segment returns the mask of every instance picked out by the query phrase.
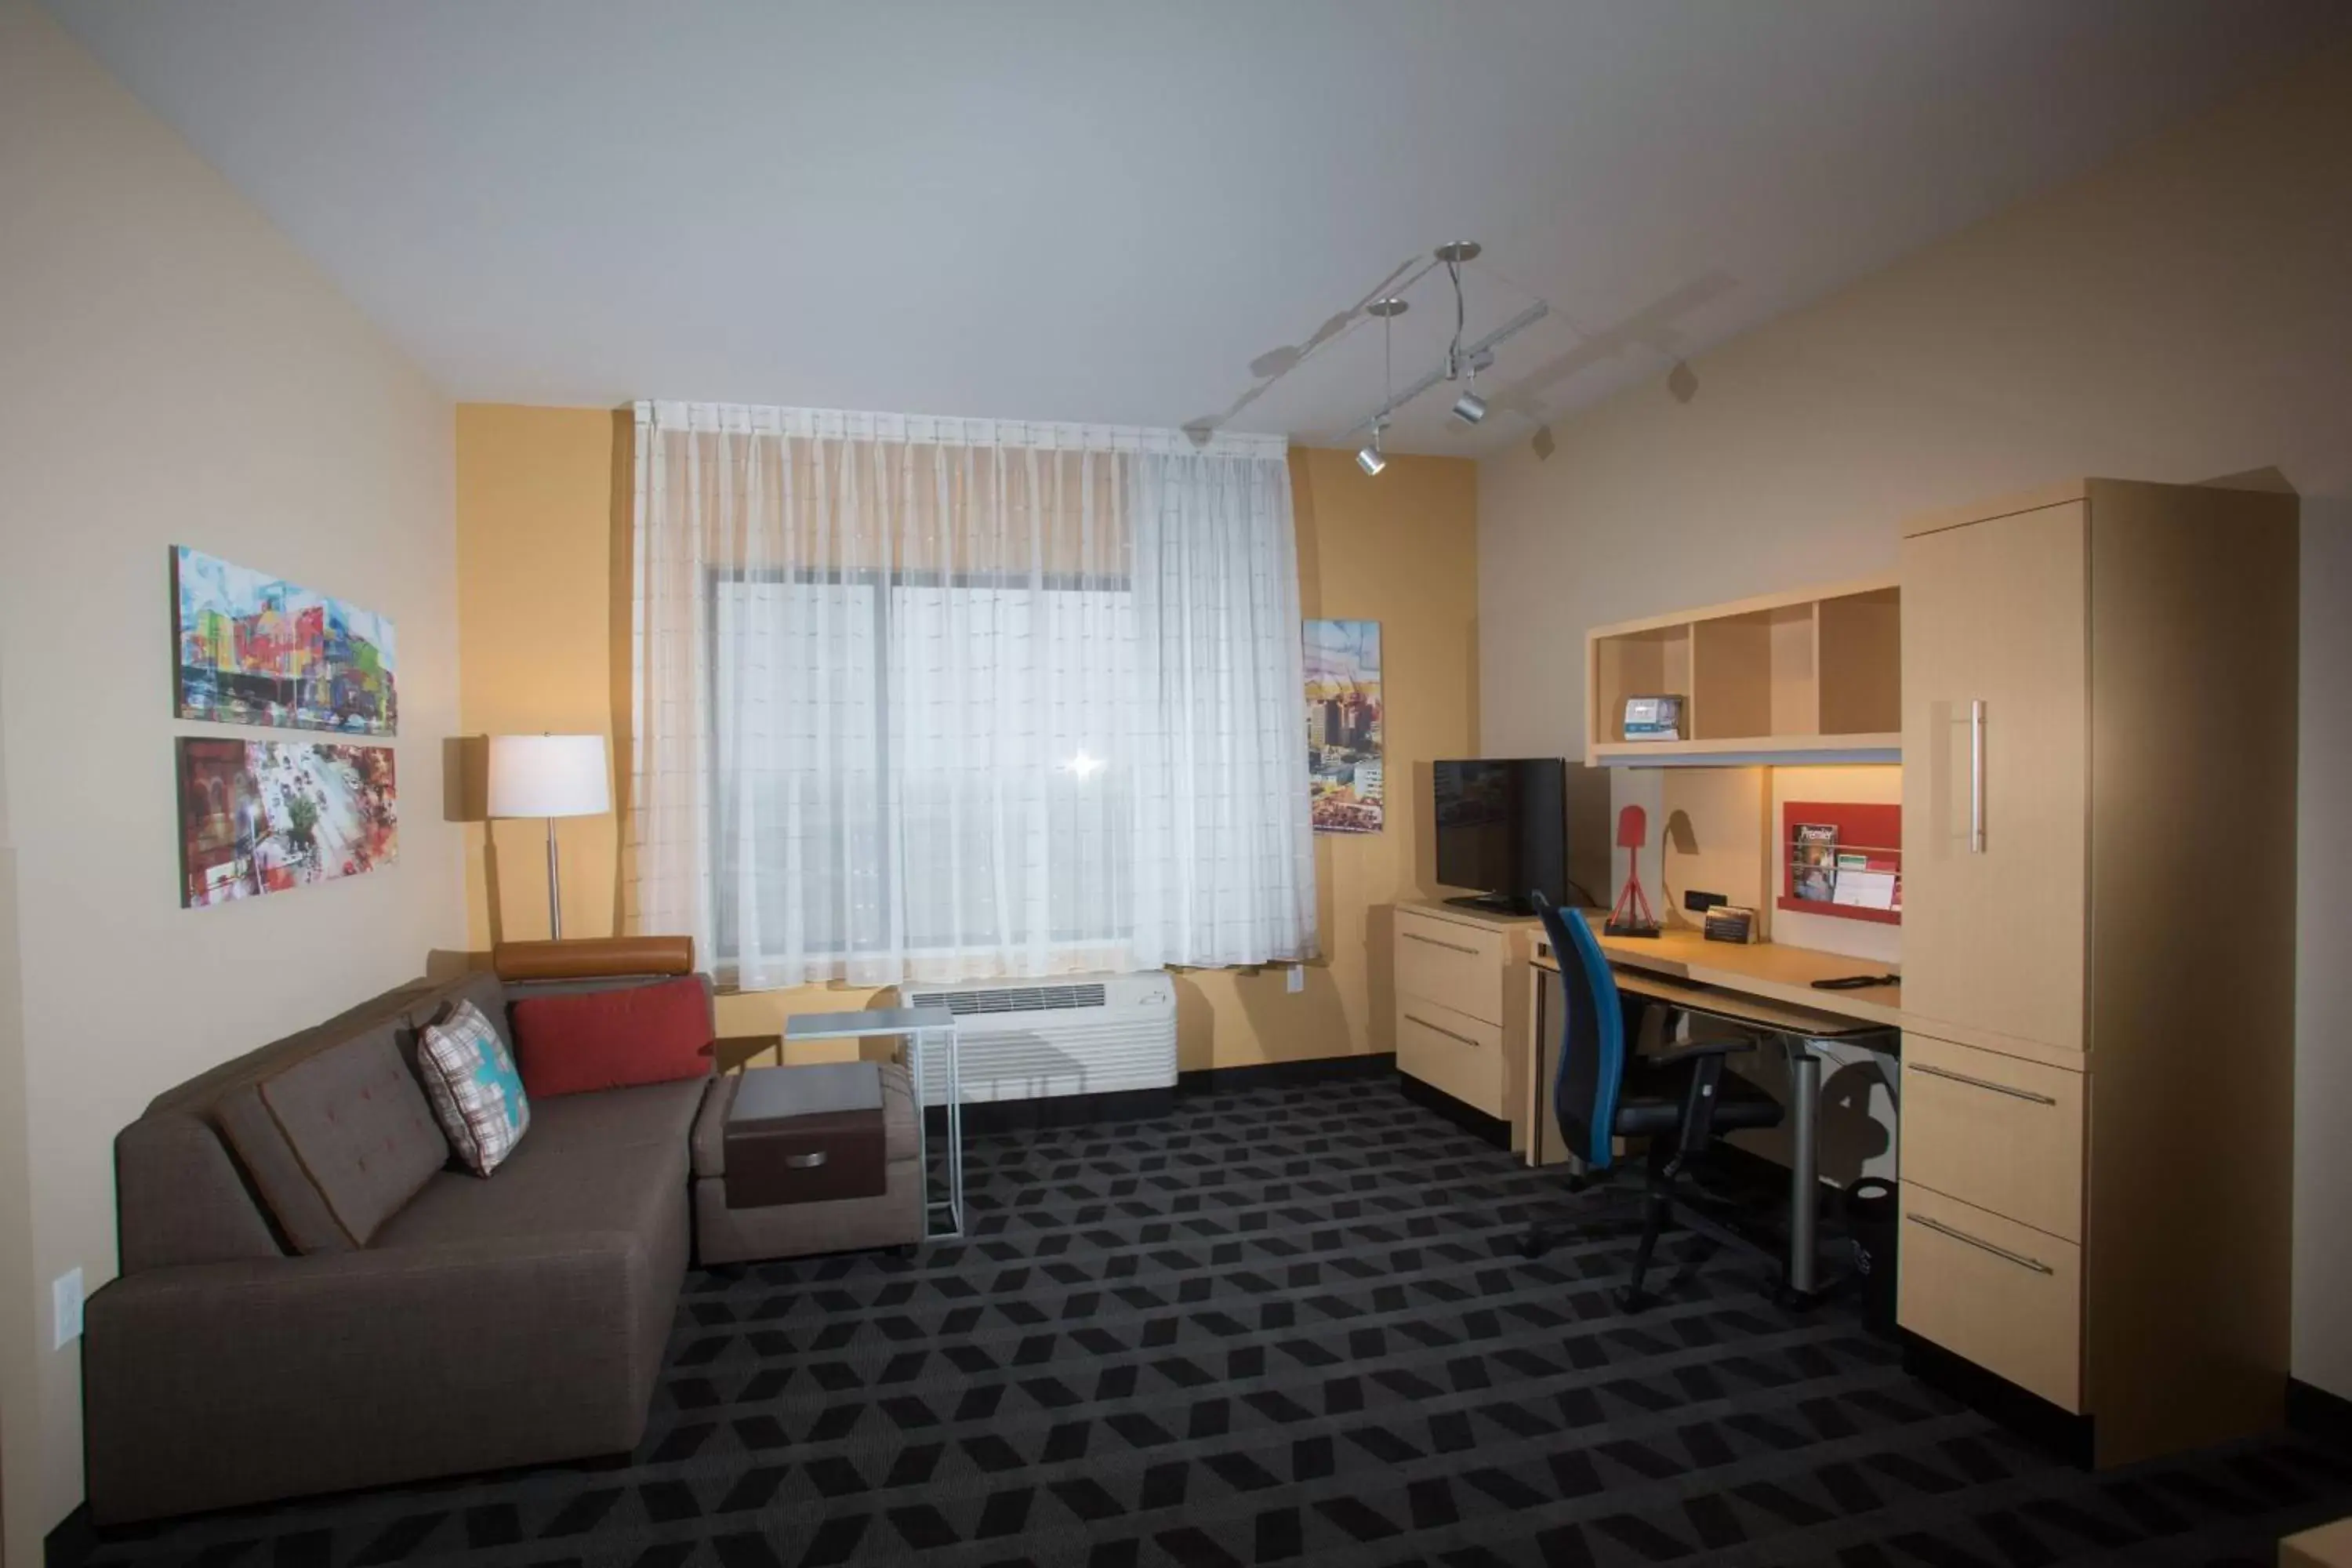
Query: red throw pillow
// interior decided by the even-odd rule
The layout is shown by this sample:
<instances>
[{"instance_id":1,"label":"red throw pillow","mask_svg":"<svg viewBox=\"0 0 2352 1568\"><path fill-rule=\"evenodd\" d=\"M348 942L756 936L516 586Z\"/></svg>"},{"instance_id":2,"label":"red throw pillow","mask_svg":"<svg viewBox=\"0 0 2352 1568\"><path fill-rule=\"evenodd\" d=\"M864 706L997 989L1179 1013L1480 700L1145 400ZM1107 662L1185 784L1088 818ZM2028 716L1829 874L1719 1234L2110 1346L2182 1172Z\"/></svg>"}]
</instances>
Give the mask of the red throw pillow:
<instances>
[{"instance_id":1,"label":"red throw pillow","mask_svg":"<svg viewBox=\"0 0 2352 1568\"><path fill-rule=\"evenodd\" d=\"M698 979L688 975L656 984L571 994L529 997L513 1004L510 1016L525 1090L531 1098L550 1097L658 1083L709 1075L713 1064L708 1049L713 1038L707 996Z\"/></svg>"}]
</instances>

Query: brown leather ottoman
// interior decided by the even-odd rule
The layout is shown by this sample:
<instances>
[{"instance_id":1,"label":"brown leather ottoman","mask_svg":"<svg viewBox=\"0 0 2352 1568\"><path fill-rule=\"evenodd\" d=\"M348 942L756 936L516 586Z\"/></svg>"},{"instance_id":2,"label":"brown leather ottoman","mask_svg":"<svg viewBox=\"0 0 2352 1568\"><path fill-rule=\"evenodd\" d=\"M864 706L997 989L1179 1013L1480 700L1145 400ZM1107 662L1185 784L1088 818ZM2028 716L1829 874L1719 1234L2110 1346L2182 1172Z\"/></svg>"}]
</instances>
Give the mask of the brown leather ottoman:
<instances>
[{"instance_id":1,"label":"brown leather ottoman","mask_svg":"<svg viewBox=\"0 0 2352 1568\"><path fill-rule=\"evenodd\" d=\"M906 1072L893 1064L861 1063L756 1068L715 1079L696 1121L692 1142L693 1201L698 1260L709 1265L905 1245L923 1240L925 1227L913 1104Z\"/></svg>"}]
</instances>

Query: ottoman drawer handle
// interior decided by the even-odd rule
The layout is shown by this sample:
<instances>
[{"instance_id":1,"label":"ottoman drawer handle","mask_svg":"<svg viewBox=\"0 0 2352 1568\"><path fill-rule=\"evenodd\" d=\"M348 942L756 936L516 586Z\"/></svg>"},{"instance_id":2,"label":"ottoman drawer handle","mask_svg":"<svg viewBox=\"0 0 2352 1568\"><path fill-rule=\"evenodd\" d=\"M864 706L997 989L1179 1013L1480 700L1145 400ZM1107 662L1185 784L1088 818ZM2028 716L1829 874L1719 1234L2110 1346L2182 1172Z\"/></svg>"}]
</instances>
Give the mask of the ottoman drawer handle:
<instances>
[{"instance_id":1,"label":"ottoman drawer handle","mask_svg":"<svg viewBox=\"0 0 2352 1568\"><path fill-rule=\"evenodd\" d=\"M824 1166L828 1161L828 1152L823 1150L805 1153L786 1155L783 1163L791 1169L811 1169Z\"/></svg>"}]
</instances>

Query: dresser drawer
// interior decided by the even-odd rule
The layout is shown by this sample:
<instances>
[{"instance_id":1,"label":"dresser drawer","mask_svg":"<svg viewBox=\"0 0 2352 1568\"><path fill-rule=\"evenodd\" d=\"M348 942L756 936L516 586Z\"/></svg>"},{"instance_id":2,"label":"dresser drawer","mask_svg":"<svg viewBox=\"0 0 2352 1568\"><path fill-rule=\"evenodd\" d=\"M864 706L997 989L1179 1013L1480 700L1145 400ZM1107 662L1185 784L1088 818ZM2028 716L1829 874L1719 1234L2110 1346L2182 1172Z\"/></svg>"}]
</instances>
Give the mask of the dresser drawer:
<instances>
[{"instance_id":1,"label":"dresser drawer","mask_svg":"<svg viewBox=\"0 0 2352 1568\"><path fill-rule=\"evenodd\" d=\"M1906 1181L1900 1185L1903 1212L1898 1259L1898 1321L1902 1327L2072 1412L2081 1412L2081 1253L2074 1245Z\"/></svg>"},{"instance_id":2,"label":"dresser drawer","mask_svg":"<svg viewBox=\"0 0 2352 1568\"><path fill-rule=\"evenodd\" d=\"M1509 954L1507 933L1440 920L1409 910L1398 910L1394 944L1395 988L1397 996L1424 999L1451 1010L1499 1026L1503 1022L1505 973Z\"/></svg>"},{"instance_id":3,"label":"dresser drawer","mask_svg":"<svg viewBox=\"0 0 2352 1568\"><path fill-rule=\"evenodd\" d=\"M1901 1178L2071 1241L2081 1242L2084 1168L2084 1075L1906 1032L1903 1045L1899 1163Z\"/></svg>"},{"instance_id":4,"label":"dresser drawer","mask_svg":"<svg viewBox=\"0 0 2352 1568\"><path fill-rule=\"evenodd\" d=\"M1501 1027L1420 998L1400 995L1396 1003L1395 1029L1399 1069L1491 1117L1506 1116Z\"/></svg>"}]
</instances>

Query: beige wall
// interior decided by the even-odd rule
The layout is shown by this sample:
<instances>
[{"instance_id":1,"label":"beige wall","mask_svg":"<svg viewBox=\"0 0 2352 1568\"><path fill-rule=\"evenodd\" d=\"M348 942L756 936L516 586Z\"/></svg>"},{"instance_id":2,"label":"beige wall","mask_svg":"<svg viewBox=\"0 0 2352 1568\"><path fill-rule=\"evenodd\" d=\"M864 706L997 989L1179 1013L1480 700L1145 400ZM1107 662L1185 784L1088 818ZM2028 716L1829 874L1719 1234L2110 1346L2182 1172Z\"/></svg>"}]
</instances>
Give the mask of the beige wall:
<instances>
[{"instance_id":1,"label":"beige wall","mask_svg":"<svg viewBox=\"0 0 2352 1568\"><path fill-rule=\"evenodd\" d=\"M1468 752L1476 732L1474 473L1467 462L1399 458L1376 482L1364 479L1348 453L1313 449L1292 454L1304 613L1382 621L1391 824L1381 835L1318 839L1324 960L1309 967L1304 992L1288 994L1282 972L1189 972L1180 978L1180 1057L1185 1069L1391 1050L1385 967L1389 904L1423 890L1430 866L1424 786L1430 760ZM614 504L627 419L604 410L461 405L457 418L462 728L470 734L537 730L625 731L627 629L625 507ZM498 823L487 854L485 824L466 826L469 930L474 945L547 934L543 828L537 823ZM603 934L614 928L615 820L608 816L562 824L566 934ZM860 988L813 987L721 998L721 1028L739 1034L774 1030L789 1012L860 1005L871 994Z\"/></svg>"},{"instance_id":2,"label":"beige wall","mask_svg":"<svg viewBox=\"0 0 2352 1568\"><path fill-rule=\"evenodd\" d=\"M193 1072L417 973L427 949L455 947L464 937L458 834L442 821L440 744L457 721L451 406L247 204L28 3L0 3L0 699L17 922L0 1000L0 1146L26 1173L0 1172L6 1301L0 1304L0 1399L9 1562L24 1563L80 1495L78 1347L50 1352L47 1281L78 1265L93 1290L114 1272L110 1139L154 1093ZM398 628L403 839L398 865L353 880L210 910L180 910L173 736L221 731L173 719L169 545L193 543L389 613ZM7 904L7 855L0 851L0 929Z\"/></svg>"},{"instance_id":3,"label":"beige wall","mask_svg":"<svg viewBox=\"0 0 2352 1568\"><path fill-rule=\"evenodd\" d=\"M1580 678L1531 682L1515 674L1596 624L1891 568L1902 515L2083 474L2189 481L2269 469L2305 496L2301 908L2269 917L2299 931L2296 1375L2352 1396L2352 1147L2334 1124L2352 1100L2352 51L2336 51L2048 196L2018 207L1696 361L1696 396L1679 404L1658 379L1555 426L1556 449L1547 462L1522 445L1480 466L1480 605L1486 747L1495 752L1573 752L1583 721ZM2183 853L2182 896L2219 909L2221 889L2207 860Z\"/></svg>"}]
</instances>

